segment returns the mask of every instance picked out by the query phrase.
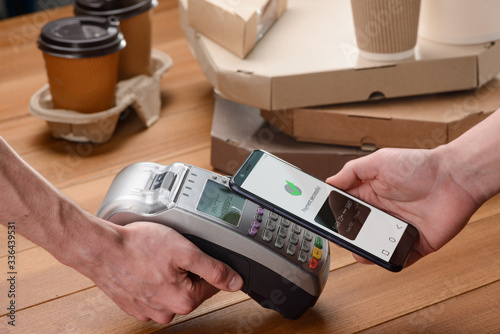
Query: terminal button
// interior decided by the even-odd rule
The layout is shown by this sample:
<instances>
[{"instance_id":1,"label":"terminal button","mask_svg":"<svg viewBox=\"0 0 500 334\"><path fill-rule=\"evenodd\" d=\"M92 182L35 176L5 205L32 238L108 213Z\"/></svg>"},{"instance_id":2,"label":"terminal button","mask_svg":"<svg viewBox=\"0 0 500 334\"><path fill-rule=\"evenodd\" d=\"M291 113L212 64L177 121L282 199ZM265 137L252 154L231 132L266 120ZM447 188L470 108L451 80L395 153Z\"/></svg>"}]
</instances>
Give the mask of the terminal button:
<instances>
[{"instance_id":1,"label":"terminal button","mask_svg":"<svg viewBox=\"0 0 500 334\"><path fill-rule=\"evenodd\" d=\"M276 227L276 223L273 221L268 219L266 223L266 229L271 230L269 231L274 231Z\"/></svg>"},{"instance_id":2,"label":"terminal button","mask_svg":"<svg viewBox=\"0 0 500 334\"><path fill-rule=\"evenodd\" d=\"M317 260L321 260L322 255L322 251L319 248L315 247L314 246L312 253L313 258L316 258Z\"/></svg>"},{"instance_id":3,"label":"terminal button","mask_svg":"<svg viewBox=\"0 0 500 334\"><path fill-rule=\"evenodd\" d=\"M297 245L299 240L299 236L296 234L291 234L289 238L289 242L293 244Z\"/></svg>"},{"instance_id":4,"label":"terminal button","mask_svg":"<svg viewBox=\"0 0 500 334\"><path fill-rule=\"evenodd\" d=\"M301 263L305 263L307 260L307 253L302 250L300 250L298 254L298 258L297 256L298 261L303 262Z\"/></svg>"},{"instance_id":5,"label":"terminal button","mask_svg":"<svg viewBox=\"0 0 500 334\"><path fill-rule=\"evenodd\" d=\"M284 247L284 239L278 236L277 236L274 244L275 246L276 247L280 249Z\"/></svg>"},{"instance_id":6,"label":"terminal button","mask_svg":"<svg viewBox=\"0 0 500 334\"><path fill-rule=\"evenodd\" d=\"M288 232L287 228L286 228L282 226L281 225L278 229L278 232L277 232L280 237L285 238L287 236Z\"/></svg>"},{"instance_id":7,"label":"terminal button","mask_svg":"<svg viewBox=\"0 0 500 334\"><path fill-rule=\"evenodd\" d=\"M323 247L323 239L321 237L317 236L315 239L315 246L319 248L320 249L324 248Z\"/></svg>"},{"instance_id":8,"label":"terminal button","mask_svg":"<svg viewBox=\"0 0 500 334\"><path fill-rule=\"evenodd\" d=\"M248 232L249 235L254 236L257 234L257 229L255 227L251 227Z\"/></svg>"},{"instance_id":9,"label":"terminal button","mask_svg":"<svg viewBox=\"0 0 500 334\"><path fill-rule=\"evenodd\" d=\"M282 218L280 224L283 226L288 228L290 225L290 221L288 219Z\"/></svg>"},{"instance_id":10,"label":"terminal button","mask_svg":"<svg viewBox=\"0 0 500 334\"><path fill-rule=\"evenodd\" d=\"M310 245L307 241L303 240L301 244L301 249L305 251L306 252L308 252L310 249Z\"/></svg>"},{"instance_id":11,"label":"terminal button","mask_svg":"<svg viewBox=\"0 0 500 334\"><path fill-rule=\"evenodd\" d=\"M273 237L273 233L272 232L268 230L264 230L262 233L262 239L267 242L271 241L272 237Z\"/></svg>"},{"instance_id":12,"label":"terminal button","mask_svg":"<svg viewBox=\"0 0 500 334\"><path fill-rule=\"evenodd\" d=\"M316 269L318 266L319 262L316 258L312 257L310 261L309 266L312 269Z\"/></svg>"},{"instance_id":13,"label":"terminal button","mask_svg":"<svg viewBox=\"0 0 500 334\"><path fill-rule=\"evenodd\" d=\"M273 212L269 212L269 218L275 221L278 220L279 216L275 213Z\"/></svg>"},{"instance_id":14,"label":"terminal button","mask_svg":"<svg viewBox=\"0 0 500 334\"><path fill-rule=\"evenodd\" d=\"M296 246L292 244L288 244L286 251L286 253L293 256L295 254L296 250Z\"/></svg>"},{"instance_id":15,"label":"terminal button","mask_svg":"<svg viewBox=\"0 0 500 334\"><path fill-rule=\"evenodd\" d=\"M292 228L292 231L297 234L300 234L302 229L301 228L299 225L295 224L294 224Z\"/></svg>"}]
</instances>

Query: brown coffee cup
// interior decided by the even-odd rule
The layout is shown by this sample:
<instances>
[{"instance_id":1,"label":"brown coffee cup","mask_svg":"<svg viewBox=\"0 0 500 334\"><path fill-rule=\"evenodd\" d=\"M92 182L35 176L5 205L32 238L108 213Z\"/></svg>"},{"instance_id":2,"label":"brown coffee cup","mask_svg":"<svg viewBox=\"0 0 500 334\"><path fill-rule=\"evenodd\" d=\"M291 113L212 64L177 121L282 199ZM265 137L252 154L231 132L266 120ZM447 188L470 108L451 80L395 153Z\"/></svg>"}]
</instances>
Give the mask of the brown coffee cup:
<instances>
[{"instance_id":1,"label":"brown coffee cup","mask_svg":"<svg viewBox=\"0 0 500 334\"><path fill-rule=\"evenodd\" d=\"M361 56L373 60L390 61L399 60L413 56L417 40L418 27L420 8L420 0L351 0L352 11L358 48Z\"/></svg>"},{"instance_id":2,"label":"brown coffee cup","mask_svg":"<svg viewBox=\"0 0 500 334\"><path fill-rule=\"evenodd\" d=\"M85 15L101 17L117 17L120 21L120 28L128 45L120 52L119 72L118 75L119 80L124 80L142 74L151 75L151 47L152 25L152 8L158 5L158 0L75 0L74 11L76 15Z\"/></svg>"},{"instance_id":3,"label":"brown coffee cup","mask_svg":"<svg viewBox=\"0 0 500 334\"><path fill-rule=\"evenodd\" d=\"M44 26L38 40L38 45L43 53L53 105L54 109L64 109L77 111L83 113L94 113L112 108L115 102L115 91L116 87L119 57L119 51L124 48L125 42L119 30L119 22L115 19L110 19L87 17L74 17L61 19L50 22Z\"/></svg>"}]
</instances>

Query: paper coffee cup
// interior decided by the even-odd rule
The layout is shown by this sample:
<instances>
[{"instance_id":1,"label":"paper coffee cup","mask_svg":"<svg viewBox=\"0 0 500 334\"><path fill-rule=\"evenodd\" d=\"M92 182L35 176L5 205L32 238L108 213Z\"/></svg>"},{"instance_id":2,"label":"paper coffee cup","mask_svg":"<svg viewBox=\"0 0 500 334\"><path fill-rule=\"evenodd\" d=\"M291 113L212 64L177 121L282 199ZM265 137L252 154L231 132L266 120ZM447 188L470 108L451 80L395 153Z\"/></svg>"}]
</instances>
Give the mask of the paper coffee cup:
<instances>
[{"instance_id":1,"label":"paper coffee cup","mask_svg":"<svg viewBox=\"0 0 500 334\"><path fill-rule=\"evenodd\" d=\"M383 61L394 61L407 58L413 56L417 38L420 7L420 0L351 0L352 10L356 36L357 45L361 56L369 59Z\"/></svg>"},{"instance_id":2,"label":"paper coffee cup","mask_svg":"<svg viewBox=\"0 0 500 334\"><path fill-rule=\"evenodd\" d=\"M464 45L485 43L498 40L500 39L500 1L496 0L422 0L421 18L419 28L419 35L427 39L440 43Z\"/></svg>"},{"instance_id":3,"label":"paper coffee cup","mask_svg":"<svg viewBox=\"0 0 500 334\"><path fill-rule=\"evenodd\" d=\"M120 21L120 29L123 34L128 45L120 52L118 79L123 80L128 79L141 74L151 75L151 63L152 8L158 5L158 0L75 0L74 11L76 15L81 15L103 17L117 17Z\"/></svg>"},{"instance_id":4,"label":"paper coffee cup","mask_svg":"<svg viewBox=\"0 0 500 334\"><path fill-rule=\"evenodd\" d=\"M124 48L125 42L119 30L119 22L115 19L109 19L89 17L74 17L56 20L48 23L44 26L38 39L38 46L43 53L54 108L72 110L84 113L93 113L109 109L114 105L116 88L119 56L119 51Z\"/></svg>"}]
</instances>

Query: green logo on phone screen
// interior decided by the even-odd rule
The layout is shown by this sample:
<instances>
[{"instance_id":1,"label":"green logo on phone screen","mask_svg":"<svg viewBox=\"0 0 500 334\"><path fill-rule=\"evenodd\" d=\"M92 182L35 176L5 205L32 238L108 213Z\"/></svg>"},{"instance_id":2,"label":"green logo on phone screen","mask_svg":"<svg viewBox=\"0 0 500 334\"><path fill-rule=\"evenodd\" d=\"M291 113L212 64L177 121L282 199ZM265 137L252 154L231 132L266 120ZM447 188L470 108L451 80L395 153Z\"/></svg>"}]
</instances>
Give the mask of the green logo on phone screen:
<instances>
[{"instance_id":1,"label":"green logo on phone screen","mask_svg":"<svg viewBox=\"0 0 500 334\"><path fill-rule=\"evenodd\" d=\"M293 196L297 196L302 195L302 191L295 185L291 182L286 180L287 183L284 188L285 188L285 190Z\"/></svg>"}]
</instances>

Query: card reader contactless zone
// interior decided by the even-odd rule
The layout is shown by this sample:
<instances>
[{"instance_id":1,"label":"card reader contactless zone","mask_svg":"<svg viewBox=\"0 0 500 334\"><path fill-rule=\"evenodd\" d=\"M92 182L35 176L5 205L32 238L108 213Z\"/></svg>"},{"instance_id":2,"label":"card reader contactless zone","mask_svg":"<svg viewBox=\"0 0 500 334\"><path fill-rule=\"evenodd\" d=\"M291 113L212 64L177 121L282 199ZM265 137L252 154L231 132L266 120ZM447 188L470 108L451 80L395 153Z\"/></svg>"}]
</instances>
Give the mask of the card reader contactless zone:
<instances>
[{"instance_id":1,"label":"card reader contactless zone","mask_svg":"<svg viewBox=\"0 0 500 334\"><path fill-rule=\"evenodd\" d=\"M137 221L148 221L163 224L172 228L186 237L207 254L227 264L240 274L245 281L242 290L263 307L275 310L285 318L296 319L315 304L328 278L330 262L329 244L325 239L283 218L232 192L228 186L229 178L206 170L182 163L176 163L166 166L154 163L144 162L131 165L123 169L115 178L97 214L101 218L123 225Z\"/></svg>"}]
</instances>

